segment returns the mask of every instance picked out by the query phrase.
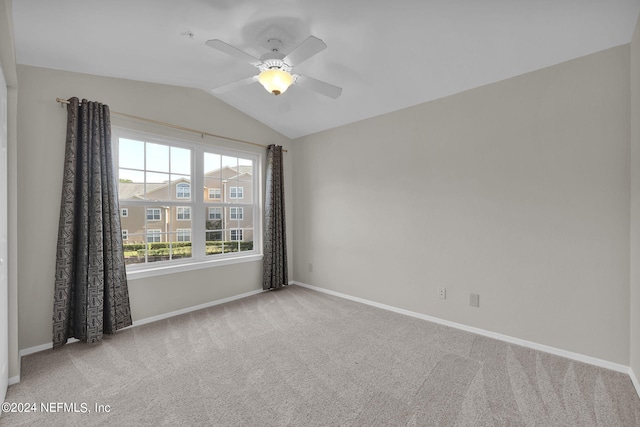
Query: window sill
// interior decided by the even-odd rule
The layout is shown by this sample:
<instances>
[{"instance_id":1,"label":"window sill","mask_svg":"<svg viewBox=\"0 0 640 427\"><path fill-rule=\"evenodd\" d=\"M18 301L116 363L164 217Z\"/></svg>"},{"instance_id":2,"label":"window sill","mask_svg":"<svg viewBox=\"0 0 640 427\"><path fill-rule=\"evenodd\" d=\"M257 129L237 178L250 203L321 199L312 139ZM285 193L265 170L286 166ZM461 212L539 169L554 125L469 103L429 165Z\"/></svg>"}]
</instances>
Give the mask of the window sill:
<instances>
[{"instance_id":1,"label":"window sill","mask_svg":"<svg viewBox=\"0 0 640 427\"><path fill-rule=\"evenodd\" d=\"M127 280L133 280L163 275L216 267L227 265L242 263L261 261L264 256L261 254L254 254L246 256L211 260L193 261L178 264L164 265L151 265L127 271Z\"/></svg>"}]
</instances>

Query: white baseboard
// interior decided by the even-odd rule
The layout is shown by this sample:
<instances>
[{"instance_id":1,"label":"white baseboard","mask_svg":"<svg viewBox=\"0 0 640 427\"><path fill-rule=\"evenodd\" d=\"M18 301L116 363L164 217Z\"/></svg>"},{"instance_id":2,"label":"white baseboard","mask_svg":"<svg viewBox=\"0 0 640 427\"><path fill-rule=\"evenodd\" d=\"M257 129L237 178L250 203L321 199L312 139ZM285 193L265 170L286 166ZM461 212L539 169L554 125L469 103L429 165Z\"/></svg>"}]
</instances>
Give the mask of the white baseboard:
<instances>
[{"instance_id":1,"label":"white baseboard","mask_svg":"<svg viewBox=\"0 0 640 427\"><path fill-rule=\"evenodd\" d=\"M451 327L525 347L552 354L626 374L630 374L630 367L612 362L553 347L525 340L466 325L407 310L383 304L357 297L299 282L290 280L290 284L293 284L320 292L387 310ZM640 388L636 384L636 388L640 397Z\"/></svg>"},{"instance_id":2,"label":"white baseboard","mask_svg":"<svg viewBox=\"0 0 640 427\"><path fill-rule=\"evenodd\" d=\"M240 299L255 295L266 291L259 289L230 297L178 310L147 318L134 321L132 325L128 327L120 329L120 331L143 325L157 321L188 313L210 307ZM53 348L53 343L47 343L19 350L19 360L24 356ZM18 383L21 380L19 375L9 379L9 385ZM80 340L73 338L69 338L67 344L78 342Z\"/></svg>"},{"instance_id":3,"label":"white baseboard","mask_svg":"<svg viewBox=\"0 0 640 427\"><path fill-rule=\"evenodd\" d=\"M640 395L640 383L637 378L633 369L634 368L629 367L629 375L633 384L638 395L639 397Z\"/></svg>"}]
</instances>

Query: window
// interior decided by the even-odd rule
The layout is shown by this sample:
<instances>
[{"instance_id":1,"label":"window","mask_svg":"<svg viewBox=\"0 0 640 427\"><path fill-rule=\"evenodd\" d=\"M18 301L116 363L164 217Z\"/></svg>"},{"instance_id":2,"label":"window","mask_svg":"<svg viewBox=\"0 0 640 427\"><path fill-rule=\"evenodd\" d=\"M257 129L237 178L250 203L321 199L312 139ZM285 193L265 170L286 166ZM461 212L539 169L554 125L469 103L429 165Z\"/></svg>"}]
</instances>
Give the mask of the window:
<instances>
[{"instance_id":1,"label":"window","mask_svg":"<svg viewBox=\"0 0 640 427\"><path fill-rule=\"evenodd\" d=\"M161 232L163 232L159 229L150 229L148 230L147 231L147 242L150 243L157 242L161 242Z\"/></svg>"},{"instance_id":2,"label":"window","mask_svg":"<svg viewBox=\"0 0 640 427\"><path fill-rule=\"evenodd\" d=\"M128 240L128 230L124 229L122 231L122 240L124 241Z\"/></svg>"},{"instance_id":3,"label":"window","mask_svg":"<svg viewBox=\"0 0 640 427\"><path fill-rule=\"evenodd\" d=\"M209 220L217 220L222 218L222 208L220 207L209 207L208 210L208 216Z\"/></svg>"},{"instance_id":4,"label":"window","mask_svg":"<svg viewBox=\"0 0 640 427\"><path fill-rule=\"evenodd\" d=\"M259 167L260 154L247 153L195 142L190 142L117 128L113 128L114 163L117 167L119 188L119 205L127 215L126 224L125 260L128 272L136 272L136 277L144 277L167 272L166 268L174 266L179 271L204 267L218 262L225 263L258 260L261 255L261 238L258 197L260 183L256 178Z\"/></svg>"},{"instance_id":5,"label":"window","mask_svg":"<svg viewBox=\"0 0 640 427\"><path fill-rule=\"evenodd\" d=\"M209 188L209 199L220 199L221 197L221 189L219 188Z\"/></svg>"},{"instance_id":6,"label":"window","mask_svg":"<svg viewBox=\"0 0 640 427\"><path fill-rule=\"evenodd\" d=\"M121 211L121 216L124 217L128 217L128 209L126 208L122 208Z\"/></svg>"},{"instance_id":7,"label":"window","mask_svg":"<svg viewBox=\"0 0 640 427\"><path fill-rule=\"evenodd\" d=\"M147 209L147 220L150 221L159 221L161 218L161 214L160 209L156 208L150 208L152 209Z\"/></svg>"},{"instance_id":8,"label":"window","mask_svg":"<svg viewBox=\"0 0 640 427\"><path fill-rule=\"evenodd\" d=\"M181 199L187 199L191 198L191 196L190 185L186 183L180 183L176 185L176 198Z\"/></svg>"},{"instance_id":9,"label":"window","mask_svg":"<svg viewBox=\"0 0 640 427\"><path fill-rule=\"evenodd\" d=\"M191 208L189 207L177 207L177 214L176 216L177 220L183 221L186 220L190 220L191 218Z\"/></svg>"},{"instance_id":10,"label":"window","mask_svg":"<svg viewBox=\"0 0 640 427\"><path fill-rule=\"evenodd\" d=\"M242 199L243 197L243 187L230 187L230 198L233 199Z\"/></svg>"},{"instance_id":11,"label":"window","mask_svg":"<svg viewBox=\"0 0 640 427\"><path fill-rule=\"evenodd\" d=\"M242 220L243 218L243 208L239 207L231 207L230 210L230 219L233 220Z\"/></svg>"},{"instance_id":12,"label":"window","mask_svg":"<svg viewBox=\"0 0 640 427\"><path fill-rule=\"evenodd\" d=\"M178 243L179 242L190 242L191 240L191 229L177 229L176 234Z\"/></svg>"}]
</instances>

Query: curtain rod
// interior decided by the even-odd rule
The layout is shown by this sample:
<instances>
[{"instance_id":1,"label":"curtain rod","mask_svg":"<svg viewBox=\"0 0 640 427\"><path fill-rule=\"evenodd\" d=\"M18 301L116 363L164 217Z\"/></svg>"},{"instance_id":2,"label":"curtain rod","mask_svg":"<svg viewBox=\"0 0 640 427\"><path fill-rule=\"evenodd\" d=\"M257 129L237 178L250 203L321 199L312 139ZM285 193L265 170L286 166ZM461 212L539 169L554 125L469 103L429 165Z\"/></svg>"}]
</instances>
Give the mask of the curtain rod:
<instances>
[{"instance_id":1,"label":"curtain rod","mask_svg":"<svg viewBox=\"0 0 640 427\"><path fill-rule=\"evenodd\" d=\"M265 148L268 148L265 145L243 140L210 133L180 126L169 123L146 118L110 110L110 113L142 121L188 132L196 133L202 135L202 136L207 135L207 136L219 138L231 141L243 143ZM70 101L60 98L56 98L56 101L62 104L70 104ZM287 150L283 148L282 152L287 152Z\"/></svg>"}]
</instances>

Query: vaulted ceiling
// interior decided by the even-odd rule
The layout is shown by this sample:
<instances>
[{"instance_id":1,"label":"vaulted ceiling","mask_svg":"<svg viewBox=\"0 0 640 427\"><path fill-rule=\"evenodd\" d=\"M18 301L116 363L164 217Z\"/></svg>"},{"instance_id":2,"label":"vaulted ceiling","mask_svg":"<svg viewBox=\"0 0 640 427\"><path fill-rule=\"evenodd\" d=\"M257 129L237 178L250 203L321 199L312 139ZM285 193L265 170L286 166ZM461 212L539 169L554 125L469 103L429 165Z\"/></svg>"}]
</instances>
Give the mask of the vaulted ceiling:
<instances>
[{"instance_id":1,"label":"vaulted ceiling","mask_svg":"<svg viewBox=\"0 0 640 427\"><path fill-rule=\"evenodd\" d=\"M197 88L202 89L287 136L294 138L411 106L532 71L630 42L640 10L640 0L396 0L159 0L13 0L14 30L17 62L21 64ZM343 87L342 95L334 100L295 85L280 96L270 95L258 82L221 94L213 94L210 89L256 74L258 69L249 64L204 45L207 40L220 39L256 57L267 52L267 40L275 36L283 41L282 53L288 53L310 35L321 38L329 47L295 67L295 72Z\"/></svg>"}]
</instances>

